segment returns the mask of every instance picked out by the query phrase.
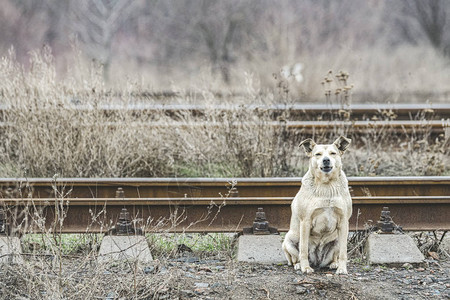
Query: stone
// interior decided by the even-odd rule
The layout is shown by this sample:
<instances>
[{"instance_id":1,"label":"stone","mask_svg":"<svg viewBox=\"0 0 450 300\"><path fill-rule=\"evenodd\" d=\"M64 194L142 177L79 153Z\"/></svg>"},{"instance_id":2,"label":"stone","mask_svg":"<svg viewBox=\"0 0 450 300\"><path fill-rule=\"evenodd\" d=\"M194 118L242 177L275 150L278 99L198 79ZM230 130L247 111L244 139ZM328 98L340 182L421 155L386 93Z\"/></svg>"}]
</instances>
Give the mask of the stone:
<instances>
[{"instance_id":1,"label":"stone","mask_svg":"<svg viewBox=\"0 0 450 300\"><path fill-rule=\"evenodd\" d=\"M190 297L194 297L195 295L194 291L185 289L183 290L181 290L180 293L184 296Z\"/></svg>"},{"instance_id":2,"label":"stone","mask_svg":"<svg viewBox=\"0 0 450 300\"><path fill-rule=\"evenodd\" d=\"M428 250L428 255L432 258L436 260L439 260L439 256L437 252L429 251Z\"/></svg>"},{"instance_id":3,"label":"stone","mask_svg":"<svg viewBox=\"0 0 450 300\"><path fill-rule=\"evenodd\" d=\"M371 233L366 244L367 259L370 264L394 264L417 263L423 262L425 258L415 244L412 238L405 234L383 234Z\"/></svg>"},{"instance_id":4,"label":"stone","mask_svg":"<svg viewBox=\"0 0 450 300\"><path fill-rule=\"evenodd\" d=\"M21 246L20 239L17 237L1 236L0 239L0 263L4 263L15 264L23 263L22 251Z\"/></svg>"},{"instance_id":5,"label":"stone","mask_svg":"<svg viewBox=\"0 0 450 300\"><path fill-rule=\"evenodd\" d=\"M194 283L195 287L198 288L208 288L209 286L209 284L208 283L200 282L196 283L198 282Z\"/></svg>"},{"instance_id":6,"label":"stone","mask_svg":"<svg viewBox=\"0 0 450 300\"><path fill-rule=\"evenodd\" d=\"M300 286L296 288L296 293L299 294L303 294L307 293L307 289L304 287Z\"/></svg>"},{"instance_id":7,"label":"stone","mask_svg":"<svg viewBox=\"0 0 450 300\"><path fill-rule=\"evenodd\" d=\"M147 241L144 236L133 235L129 236L119 236L109 235L104 237L101 244L97 261L101 263L112 261L138 261L142 263L147 263L153 261L153 260Z\"/></svg>"},{"instance_id":8,"label":"stone","mask_svg":"<svg viewBox=\"0 0 450 300\"><path fill-rule=\"evenodd\" d=\"M221 284L217 282L213 284L212 283L211 288L217 288L221 286Z\"/></svg>"},{"instance_id":9,"label":"stone","mask_svg":"<svg viewBox=\"0 0 450 300\"><path fill-rule=\"evenodd\" d=\"M145 267L143 271L144 271L145 274L149 274L154 273L155 269L155 267L151 266L147 267Z\"/></svg>"},{"instance_id":10,"label":"stone","mask_svg":"<svg viewBox=\"0 0 450 300\"><path fill-rule=\"evenodd\" d=\"M112 300L117 299L117 294L114 292L109 292L106 297L105 300Z\"/></svg>"},{"instance_id":11,"label":"stone","mask_svg":"<svg viewBox=\"0 0 450 300\"><path fill-rule=\"evenodd\" d=\"M447 254L450 254L450 236L448 233L444 238L440 246Z\"/></svg>"},{"instance_id":12,"label":"stone","mask_svg":"<svg viewBox=\"0 0 450 300\"><path fill-rule=\"evenodd\" d=\"M238 245L237 260L241 262L248 262L266 264L286 264L287 261L282 250L282 243L280 235L241 235L238 241Z\"/></svg>"},{"instance_id":13,"label":"stone","mask_svg":"<svg viewBox=\"0 0 450 300\"><path fill-rule=\"evenodd\" d=\"M410 269L413 268L413 265L409 263L406 263L401 266L406 269Z\"/></svg>"}]
</instances>

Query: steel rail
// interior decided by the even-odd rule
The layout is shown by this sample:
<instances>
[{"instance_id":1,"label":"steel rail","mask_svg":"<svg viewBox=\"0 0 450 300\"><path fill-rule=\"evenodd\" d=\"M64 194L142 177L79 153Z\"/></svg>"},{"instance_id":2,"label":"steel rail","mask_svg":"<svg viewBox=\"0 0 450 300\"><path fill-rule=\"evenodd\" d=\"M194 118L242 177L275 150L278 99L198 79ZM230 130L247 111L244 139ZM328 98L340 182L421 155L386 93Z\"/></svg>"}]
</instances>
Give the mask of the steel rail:
<instances>
[{"instance_id":1,"label":"steel rail","mask_svg":"<svg viewBox=\"0 0 450 300\"><path fill-rule=\"evenodd\" d=\"M136 127L159 127L164 128L168 127L183 128L209 128L214 127L218 128L227 125L231 127L249 126L250 127L266 126L275 127L284 127L288 129L319 129L342 128L348 128L357 131L376 128L390 128L407 130L424 128L425 129L431 128L433 130L442 130L450 127L450 119L446 120L391 120L369 121L347 121L343 120L325 121L288 121L284 120L264 122L250 122L246 121L242 122L235 122L231 124L223 122L191 121L187 122L180 121L166 122L133 122L127 123L127 126ZM99 125L115 127L117 122L108 122L106 123L100 123Z\"/></svg>"},{"instance_id":2,"label":"steel rail","mask_svg":"<svg viewBox=\"0 0 450 300\"><path fill-rule=\"evenodd\" d=\"M264 128L269 127L308 134L328 133L338 131L351 132L358 135L366 134L374 130L382 130L391 131L397 134L404 134L416 132L424 132L432 134L434 137L440 134L449 134L450 126L450 119L446 120L401 120L379 121L285 121L253 122L236 122L231 124L227 124L223 122L212 122L198 121L182 122L178 121L164 122L153 121L147 122L129 122L125 125L129 128L163 128L205 129L218 128L226 126L234 128L245 127L255 128L260 127ZM113 128L122 125L114 121L94 124L98 127L109 127ZM8 123L0 123L0 128L8 126ZM74 122L73 126L79 126Z\"/></svg>"},{"instance_id":3,"label":"steel rail","mask_svg":"<svg viewBox=\"0 0 450 300\"><path fill-rule=\"evenodd\" d=\"M0 182L1 190L1 203L9 213L9 222L15 224L23 223L25 215L30 221L38 213L45 217L46 228L66 233L103 232L116 221L122 208L126 208L147 230L160 230L196 232L229 232L240 231L244 227L251 227L257 207L263 207L271 226L276 227L281 231L288 231L290 216L290 204L301 184L301 178L239 178L235 179L217 178L95 178L91 179L75 178L41 179L43 178L17 179L2 178ZM389 206L394 221L406 230L450 230L450 176L442 177L349 177L349 184L353 200L353 215L350 221L351 230L363 228L365 224L378 220L383 206ZM62 227L55 227L55 221L64 211L66 215ZM28 230L35 232L43 231L41 227L31 226Z\"/></svg>"},{"instance_id":4,"label":"steel rail","mask_svg":"<svg viewBox=\"0 0 450 300\"><path fill-rule=\"evenodd\" d=\"M224 105L218 104L210 105L198 104L200 105L178 104L142 104L135 104L124 105L116 104L104 104L95 107L91 105L68 105L65 109L83 112L88 112L96 110L103 111L106 115L119 114L131 114L136 116L149 115L159 113L163 113L167 115L175 116L181 113L188 113L194 116L201 116L211 112L256 111L264 111L268 112L275 118L284 115L288 115L290 120L308 120L315 119L319 116L323 117L340 115L344 112L350 113L351 118L358 120L393 118L397 120L411 120L420 117L424 117L437 120L450 118L450 104L442 103L430 104L353 104L348 106L344 106L336 104L319 104L305 103L285 104L263 105ZM0 105L0 116L11 110L11 106L5 105ZM20 107L14 107L13 111L19 109L20 111Z\"/></svg>"},{"instance_id":5,"label":"steel rail","mask_svg":"<svg viewBox=\"0 0 450 300\"><path fill-rule=\"evenodd\" d=\"M184 198L122 198L40 198L36 199L32 198L20 199L2 199L2 205L27 205L31 204L39 206L54 205L59 203L78 206L94 205L184 205L219 205L223 204L230 205L246 205L250 204L267 205L290 205L292 201L293 197L206 197ZM425 202L428 204L443 203L450 203L450 196L377 196L373 197L352 197L352 204L403 204Z\"/></svg>"}]
</instances>

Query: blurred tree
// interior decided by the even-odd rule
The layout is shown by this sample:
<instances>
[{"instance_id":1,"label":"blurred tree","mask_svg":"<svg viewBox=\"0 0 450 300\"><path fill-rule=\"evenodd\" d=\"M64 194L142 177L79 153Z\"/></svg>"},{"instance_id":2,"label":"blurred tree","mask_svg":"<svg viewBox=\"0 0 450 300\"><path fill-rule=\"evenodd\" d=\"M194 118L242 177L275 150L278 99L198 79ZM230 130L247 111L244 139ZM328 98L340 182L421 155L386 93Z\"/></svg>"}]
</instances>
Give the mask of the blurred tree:
<instances>
[{"instance_id":1,"label":"blurred tree","mask_svg":"<svg viewBox=\"0 0 450 300\"><path fill-rule=\"evenodd\" d=\"M48 44L52 49L61 71L73 54L69 37L73 34L77 35L82 53L104 65L105 78L116 66L121 70L150 78L153 84L165 86L177 82L187 82L196 75L211 71L213 76L229 84L238 83L244 70L254 72L265 85L273 83L272 75L286 65L304 64L304 86L313 86L312 81L322 71L315 65L313 69L306 59L330 56L328 64L336 64L351 58L359 51L366 53L378 48L383 51L396 49L410 42L423 45L423 49L433 47L450 57L450 24L447 20L450 10L450 0L371 0L365 1L343 0L332 1L326 0L178 0L77 0L4 0L0 8L0 50L3 54L13 45L16 50L18 60L27 65L30 51Z\"/></svg>"},{"instance_id":2,"label":"blurred tree","mask_svg":"<svg viewBox=\"0 0 450 300\"><path fill-rule=\"evenodd\" d=\"M129 20L133 13L138 1L128 0L80 0L80 1L70 1L71 22L70 25L73 31L81 40L88 56L99 62L103 65L105 79L107 79L112 58L112 45L114 37L124 23Z\"/></svg>"},{"instance_id":3,"label":"blurred tree","mask_svg":"<svg viewBox=\"0 0 450 300\"><path fill-rule=\"evenodd\" d=\"M402 11L406 18L400 20L399 24L404 37L411 42L417 43L421 36L424 36L430 43L433 47L445 55L450 57L450 22L448 22L448 16L450 12L450 1L446 0L403 0Z\"/></svg>"},{"instance_id":4,"label":"blurred tree","mask_svg":"<svg viewBox=\"0 0 450 300\"><path fill-rule=\"evenodd\" d=\"M47 22L48 26L45 34L44 39L45 44L49 45L52 49L56 49L56 44L58 40L62 40L64 42L68 42L65 38L64 31L66 29L64 24L67 17L70 2L61 0L44 0L44 9L46 10Z\"/></svg>"},{"instance_id":5,"label":"blurred tree","mask_svg":"<svg viewBox=\"0 0 450 300\"><path fill-rule=\"evenodd\" d=\"M204 0L201 3L202 18L198 19L198 27L208 50L209 56L213 71L220 70L223 80L226 84L230 84L230 65L234 60L232 55L233 41L237 31L244 20L244 16L239 13L239 7L236 7L236 3Z\"/></svg>"},{"instance_id":6,"label":"blurred tree","mask_svg":"<svg viewBox=\"0 0 450 300\"><path fill-rule=\"evenodd\" d=\"M8 1L11 3L2 3L0 9L5 13L3 21L7 24L1 24L8 27L1 27L6 34L1 36L2 43L6 43L5 49L9 49L13 45L20 62L22 60L27 61L28 60L27 56L29 51L42 46L42 39L47 29L45 22L46 18L45 9L45 0L38 0L34 1L30 0L22 0L18 1Z\"/></svg>"},{"instance_id":7,"label":"blurred tree","mask_svg":"<svg viewBox=\"0 0 450 300\"><path fill-rule=\"evenodd\" d=\"M203 0L201 1L186 1L182 5L175 8L177 16L185 17L182 23L172 20L168 21L174 25L169 25L169 28L176 24L178 32L185 33L180 37L189 39L191 43L185 43L185 47L194 47L202 52L204 51L209 60L213 73L219 73L225 83L229 84L231 80L230 67L236 60L236 55L242 43L242 38L254 29L249 25L252 18L252 8L256 3L239 0L220 1L218 0ZM191 48L187 54L193 51Z\"/></svg>"}]
</instances>

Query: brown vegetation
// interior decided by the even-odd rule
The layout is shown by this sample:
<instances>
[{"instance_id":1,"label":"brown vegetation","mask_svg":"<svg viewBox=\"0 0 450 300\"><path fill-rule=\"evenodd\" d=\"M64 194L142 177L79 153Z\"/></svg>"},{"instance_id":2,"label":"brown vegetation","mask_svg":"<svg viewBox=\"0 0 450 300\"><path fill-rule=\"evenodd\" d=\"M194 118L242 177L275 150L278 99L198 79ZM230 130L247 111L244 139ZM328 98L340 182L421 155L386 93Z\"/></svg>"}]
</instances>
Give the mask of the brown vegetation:
<instances>
[{"instance_id":1,"label":"brown vegetation","mask_svg":"<svg viewBox=\"0 0 450 300\"><path fill-rule=\"evenodd\" d=\"M200 90L198 94L174 96L173 102L211 104L200 122L189 113L180 111L176 118L178 126L174 126L174 118L161 112L137 116L125 110L112 114L105 114L101 106L119 104L125 106L139 102L160 103L159 99L139 96L140 86L130 81L113 91L106 88L100 68L95 65L85 69L81 63L72 65L70 72L61 80L56 77L54 60L48 49L32 53L30 61L31 67L27 70L15 60L13 53L2 59L0 74L0 102L9 109L4 115L0 148L0 170L3 177L51 177L55 174L65 177L243 177L298 176L304 173L307 163L297 144L307 136L300 131L285 130L283 121L289 119L289 111L279 118L279 127L270 126L271 117L268 111L247 109L243 106L224 112L215 109L214 104L262 103L269 104L283 102L287 104L292 102L289 83L283 82L278 93L264 95L253 86L249 77L246 94L240 98L220 98L207 90ZM354 137L357 145L345 158L347 175L437 175L448 174L448 137L443 136L431 141L427 127L399 137L393 129L386 127L372 130L359 138ZM333 134L317 133L314 138L318 141L327 141L342 133L352 137L347 126L338 126ZM342 93L342 104L349 99Z\"/></svg>"}]
</instances>

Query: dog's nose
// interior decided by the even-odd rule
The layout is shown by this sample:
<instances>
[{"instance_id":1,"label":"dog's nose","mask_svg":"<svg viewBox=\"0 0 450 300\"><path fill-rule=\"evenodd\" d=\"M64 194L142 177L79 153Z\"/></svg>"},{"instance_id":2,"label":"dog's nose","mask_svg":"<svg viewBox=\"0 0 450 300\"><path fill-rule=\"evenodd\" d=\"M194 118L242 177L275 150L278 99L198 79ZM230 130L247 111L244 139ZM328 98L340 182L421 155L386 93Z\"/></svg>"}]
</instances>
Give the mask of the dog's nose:
<instances>
[{"instance_id":1,"label":"dog's nose","mask_svg":"<svg viewBox=\"0 0 450 300\"><path fill-rule=\"evenodd\" d=\"M323 160L323 165L326 166L330 166L330 159L328 157L324 157Z\"/></svg>"}]
</instances>

